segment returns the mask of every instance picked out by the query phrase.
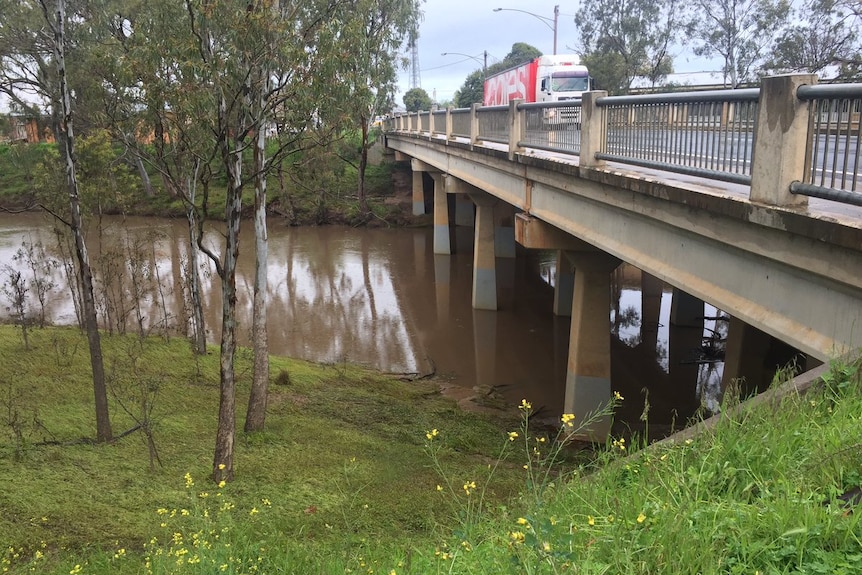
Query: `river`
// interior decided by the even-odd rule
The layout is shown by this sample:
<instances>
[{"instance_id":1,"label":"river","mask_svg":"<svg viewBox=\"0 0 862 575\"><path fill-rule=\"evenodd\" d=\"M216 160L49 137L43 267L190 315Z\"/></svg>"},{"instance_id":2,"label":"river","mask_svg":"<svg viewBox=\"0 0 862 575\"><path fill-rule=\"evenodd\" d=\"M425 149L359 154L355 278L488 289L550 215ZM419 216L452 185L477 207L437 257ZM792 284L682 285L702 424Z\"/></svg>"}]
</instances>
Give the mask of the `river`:
<instances>
[{"instance_id":1,"label":"river","mask_svg":"<svg viewBox=\"0 0 862 575\"><path fill-rule=\"evenodd\" d=\"M436 374L447 393L471 410L513 407L525 397L547 417L558 417L563 400L570 318L553 316L553 253L523 252L515 259L498 259L499 312L478 311L471 308L472 250L470 228L458 228L453 256L433 255L432 229L358 229L342 227L286 227L272 220L269 231L269 341L271 353L327 363L357 363L386 372L420 375ZM670 291L662 290L658 326L643 325L639 271L624 265L615 274L615 307L611 310L613 387L627 397L617 424L638 430L646 426L641 416L647 404L652 431L678 427L716 390L721 373L721 362L701 362L702 329L686 329L681 335L669 329ZM135 217L105 217L100 235L93 233L87 240L100 292L100 316L104 329L134 331L139 324L152 331L183 331L187 317L181 282L187 260L187 229L185 221ZM6 283L10 267L30 276L24 259L14 257L23 244L45 246L46 254L31 258L42 261L60 260L50 221L39 214L0 215L0 278ZM252 225L246 221L242 235L238 275L238 312L241 343L248 343L254 263ZM44 313L52 324L74 324L75 311L61 265L50 273L56 286L49 291ZM219 281L211 262L202 257L205 311L209 342L218 342L221 302ZM218 251L221 238L218 231L210 228L204 240ZM31 289L30 311L37 314L39 306ZM9 298L1 294L3 312L8 315Z\"/></svg>"}]
</instances>

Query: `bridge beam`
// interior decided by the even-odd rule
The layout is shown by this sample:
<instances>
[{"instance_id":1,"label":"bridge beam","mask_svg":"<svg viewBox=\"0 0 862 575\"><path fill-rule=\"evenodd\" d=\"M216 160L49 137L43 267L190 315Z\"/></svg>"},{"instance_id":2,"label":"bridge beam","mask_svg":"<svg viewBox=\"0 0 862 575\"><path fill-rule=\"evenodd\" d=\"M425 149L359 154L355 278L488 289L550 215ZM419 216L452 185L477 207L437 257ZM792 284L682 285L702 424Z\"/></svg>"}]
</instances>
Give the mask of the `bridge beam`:
<instances>
[{"instance_id":1,"label":"bridge beam","mask_svg":"<svg viewBox=\"0 0 862 575\"><path fill-rule=\"evenodd\" d=\"M515 217L515 241L528 249L557 250L556 274L553 313L558 316L567 317L572 316L572 301L574 286L574 277L573 266L563 253L567 251L598 251L595 247L555 227L525 213L517 213Z\"/></svg>"},{"instance_id":2,"label":"bridge beam","mask_svg":"<svg viewBox=\"0 0 862 575\"><path fill-rule=\"evenodd\" d=\"M619 259L609 254L594 252L567 252L567 256L575 266L575 278L564 406L563 413L572 413L582 419L606 406L611 400L611 338L609 324L610 296L610 274L620 263ZM604 417L584 432L584 439L602 441L610 431L611 417Z\"/></svg>"}]
</instances>

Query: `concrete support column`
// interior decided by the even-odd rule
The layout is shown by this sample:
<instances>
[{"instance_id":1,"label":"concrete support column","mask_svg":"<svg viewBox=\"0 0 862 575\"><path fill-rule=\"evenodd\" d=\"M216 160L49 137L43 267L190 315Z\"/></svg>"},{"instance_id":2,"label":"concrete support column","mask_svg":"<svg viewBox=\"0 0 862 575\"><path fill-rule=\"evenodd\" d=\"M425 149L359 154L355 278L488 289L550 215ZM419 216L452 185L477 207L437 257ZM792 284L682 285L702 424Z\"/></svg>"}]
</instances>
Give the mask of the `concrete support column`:
<instances>
[{"instance_id":1,"label":"concrete support column","mask_svg":"<svg viewBox=\"0 0 862 575\"><path fill-rule=\"evenodd\" d=\"M733 382L737 379L739 391L746 393L757 390L767 378L771 379L772 374L765 374L764 359L768 353L771 341L771 336L731 315L725 351L725 360L721 388L723 394Z\"/></svg>"},{"instance_id":2,"label":"concrete support column","mask_svg":"<svg viewBox=\"0 0 862 575\"><path fill-rule=\"evenodd\" d=\"M495 247L494 218L494 209L497 199L488 194L483 193L469 194L476 205L477 210L474 243L472 305L474 309L491 310L497 310L496 260Z\"/></svg>"},{"instance_id":3,"label":"concrete support column","mask_svg":"<svg viewBox=\"0 0 862 575\"><path fill-rule=\"evenodd\" d=\"M678 288L674 287L672 297L670 323L674 325L688 327L699 327L702 331L704 324L704 302L698 298Z\"/></svg>"},{"instance_id":4,"label":"concrete support column","mask_svg":"<svg viewBox=\"0 0 862 575\"><path fill-rule=\"evenodd\" d=\"M498 314L484 310L474 309L472 313L474 336L474 356L476 371L476 383L481 388L493 388L497 383L496 375L497 353L496 347L497 337L497 322Z\"/></svg>"},{"instance_id":5,"label":"concrete support column","mask_svg":"<svg viewBox=\"0 0 862 575\"><path fill-rule=\"evenodd\" d=\"M567 253L575 268L575 278L565 395L563 412L573 414L582 419L606 406L611 398L611 340L609 320L610 302L610 274L619 264L621 260L602 252ZM599 442L608 436L610 429L610 418L605 418L592 425L590 429L584 431L585 437Z\"/></svg>"},{"instance_id":6,"label":"concrete support column","mask_svg":"<svg viewBox=\"0 0 862 575\"><path fill-rule=\"evenodd\" d=\"M522 110L518 111L518 105L522 103L524 99L513 99L509 101L509 112L508 116L509 126L509 134L508 157L510 161L514 160L516 154L523 152L523 148L519 145L526 130L526 113Z\"/></svg>"},{"instance_id":7,"label":"concrete support column","mask_svg":"<svg viewBox=\"0 0 862 575\"><path fill-rule=\"evenodd\" d=\"M449 219L448 202L443 174L439 172L430 172L434 182L434 254L451 255L451 243L449 225Z\"/></svg>"},{"instance_id":8,"label":"concrete support column","mask_svg":"<svg viewBox=\"0 0 862 575\"><path fill-rule=\"evenodd\" d=\"M423 172L419 171L412 171L412 193L413 215L425 215Z\"/></svg>"},{"instance_id":9,"label":"concrete support column","mask_svg":"<svg viewBox=\"0 0 862 575\"><path fill-rule=\"evenodd\" d=\"M558 250L556 257L556 274L554 288L554 293L553 312L555 316L571 317L574 291L574 269L572 263L562 250Z\"/></svg>"},{"instance_id":10,"label":"concrete support column","mask_svg":"<svg viewBox=\"0 0 862 575\"><path fill-rule=\"evenodd\" d=\"M445 255L438 255L434 254L434 274L436 307L437 313L438 324L443 325L450 321L450 304L451 282L451 268L452 258Z\"/></svg>"},{"instance_id":11,"label":"concrete support column","mask_svg":"<svg viewBox=\"0 0 862 575\"><path fill-rule=\"evenodd\" d=\"M758 119L755 132L750 197L752 201L778 206L807 205L807 196L791 194L789 188L792 181L804 181L808 138L808 118L809 102L799 100L796 95L798 87L817 83L817 76L813 74L799 74L764 78L761 83Z\"/></svg>"},{"instance_id":12,"label":"concrete support column","mask_svg":"<svg viewBox=\"0 0 862 575\"><path fill-rule=\"evenodd\" d=\"M497 257L513 259L516 255L514 220L516 208L507 203L503 202L496 206L494 211L495 219L495 237L496 253Z\"/></svg>"},{"instance_id":13,"label":"concrete support column","mask_svg":"<svg viewBox=\"0 0 862 575\"><path fill-rule=\"evenodd\" d=\"M461 227L474 227L475 212L474 205L470 198L464 194L455 194L455 225Z\"/></svg>"},{"instance_id":14,"label":"concrete support column","mask_svg":"<svg viewBox=\"0 0 862 575\"><path fill-rule=\"evenodd\" d=\"M675 396L680 398L680 411L694 412L701 403L701 399L698 393L698 383L699 365L697 361L703 340L704 322L704 301L674 287L672 296L670 322L668 333L668 358L670 381L675 387Z\"/></svg>"},{"instance_id":15,"label":"concrete support column","mask_svg":"<svg viewBox=\"0 0 862 575\"><path fill-rule=\"evenodd\" d=\"M604 108L599 108L596 104L596 99L607 96L607 91L591 91L583 94L582 103L582 122L581 145L579 163L581 167L601 167L606 162L595 159L595 153L601 151L604 146L606 116Z\"/></svg>"},{"instance_id":16,"label":"concrete support column","mask_svg":"<svg viewBox=\"0 0 862 575\"><path fill-rule=\"evenodd\" d=\"M642 314L641 322L641 340L646 349L656 350L660 323L661 304L663 289L663 283L660 279L645 272L641 272L641 279Z\"/></svg>"}]
</instances>

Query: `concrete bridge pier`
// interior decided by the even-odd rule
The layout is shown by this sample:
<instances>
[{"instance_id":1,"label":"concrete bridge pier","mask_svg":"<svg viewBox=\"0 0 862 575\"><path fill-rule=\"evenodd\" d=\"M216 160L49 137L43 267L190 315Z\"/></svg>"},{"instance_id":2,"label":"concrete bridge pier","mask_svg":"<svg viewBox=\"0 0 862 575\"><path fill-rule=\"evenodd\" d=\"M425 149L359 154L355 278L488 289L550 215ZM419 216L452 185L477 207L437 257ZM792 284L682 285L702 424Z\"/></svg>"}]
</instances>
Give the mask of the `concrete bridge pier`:
<instances>
[{"instance_id":1,"label":"concrete bridge pier","mask_svg":"<svg viewBox=\"0 0 862 575\"><path fill-rule=\"evenodd\" d=\"M478 191L469 195L476 206L476 218L474 242L472 305L474 309L485 310L497 310L497 295L494 206L498 203L497 198L486 193Z\"/></svg>"},{"instance_id":2,"label":"concrete bridge pier","mask_svg":"<svg viewBox=\"0 0 862 575\"><path fill-rule=\"evenodd\" d=\"M572 305L574 290L574 268L564 254L563 250L557 250L556 257L556 275L554 288L553 315L564 317L571 317L572 313Z\"/></svg>"},{"instance_id":3,"label":"concrete bridge pier","mask_svg":"<svg viewBox=\"0 0 862 575\"><path fill-rule=\"evenodd\" d=\"M704 328L704 301L678 288L674 288L672 296L669 331L668 332L668 364L671 381L680 387L680 409L692 412L700 405L701 399L697 391L699 368L697 361L701 358Z\"/></svg>"},{"instance_id":4,"label":"concrete bridge pier","mask_svg":"<svg viewBox=\"0 0 862 575\"><path fill-rule=\"evenodd\" d=\"M567 252L566 256L574 266L574 291L564 405L563 413L573 413L580 421L604 407L611 401L611 336L609 322L611 280L609 275L620 263L619 259L609 254L598 251ZM610 431L611 417L604 417L594 423L582 433L584 439L602 441Z\"/></svg>"},{"instance_id":5,"label":"concrete bridge pier","mask_svg":"<svg viewBox=\"0 0 862 575\"><path fill-rule=\"evenodd\" d=\"M641 344L654 351L657 349L658 335L660 324L661 303L664 283L658 278L646 272L641 272L641 297L642 301L641 334Z\"/></svg>"},{"instance_id":6,"label":"concrete bridge pier","mask_svg":"<svg viewBox=\"0 0 862 575\"><path fill-rule=\"evenodd\" d=\"M473 227L475 219L475 210L473 202L463 194L455 194L455 225L461 227Z\"/></svg>"},{"instance_id":7,"label":"concrete bridge pier","mask_svg":"<svg viewBox=\"0 0 862 575\"><path fill-rule=\"evenodd\" d=\"M449 216L448 201L446 191L446 180L442 172L434 172L430 172L434 182L434 241L433 248L434 254L447 255L451 255L451 242L449 224Z\"/></svg>"},{"instance_id":8,"label":"concrete bridge pier","mask_svg":"<svg viewBox=\"0 0 862 575\"><path fill-rule=\"evenodd\" d=\"M495 236L496 256L501 258L514 259L516 256L516 246L514 226L514 219L516 212L516 208L508 203L502 202L496 206L494 211L495 219Z\"/></svg>"},{"instance_id":9,"label":"concrete bridge pier","mask_svg":"<svg viewBox=\"0 0 862 575\"><path fill-rule=\"evenodd\" d=\"M413 215L425 215L424 173L422 172L433 172L437 170L431 166L417 159L411 159L412 179L412 197Z\"/></svg>"},{"instance_id":10,"label":"concrete bridge pier","mask_svg":"<svg viewBox=\"0 0 862 575\"><path fill-rule=\"evenodd\" d=\"M438 323L443 324L447 323L450 319L451 268L451 258L446 255L435 254L433 257L434 265L435 294Z\"/></svg>"}]
</instances>

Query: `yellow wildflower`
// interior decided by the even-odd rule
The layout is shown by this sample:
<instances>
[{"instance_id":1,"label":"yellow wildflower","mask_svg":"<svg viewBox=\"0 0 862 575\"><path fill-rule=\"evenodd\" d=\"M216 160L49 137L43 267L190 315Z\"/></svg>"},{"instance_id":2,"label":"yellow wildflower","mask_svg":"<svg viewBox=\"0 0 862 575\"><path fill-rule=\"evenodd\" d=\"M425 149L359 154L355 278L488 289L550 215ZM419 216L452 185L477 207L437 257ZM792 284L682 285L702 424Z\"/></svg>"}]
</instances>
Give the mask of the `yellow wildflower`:
<instances>
[{"instance_id":1,"label":"yellow wildflower","mask_svg":"<svg viewBox=\"0 0 862 575\"><path fill-rule=\"evenodd\" d=\"M439 433L437 429L436 428L429 431L431 432L426 432L426 439L431 440L436 437L437 437Z\"/></svg>"},{"instance_id":2,"label":"yellow wildflower","mask_svg":"<svg viewBox=\"0 0 862 575\"><path fill-rule=\"evenodd\" d=\"M522 517L521 517L517 519L517 523L520 525L528 525L528 520Z\"/></svg>"},{"instance_id":3,"label":"yellow wildflower","mask_svg":"<svg viewBox=\"0 0 862 575\"><path fill-rule=\"evenodd\" d=\"M187 472L184 477L185 481L185 484L187 488L194 486L194 482L190 473Z\"/></svg>"},{"instance_id":4,"label":"yellow wildflower","mask_svg":"<svg viewBox=\"0 0 862 575\"><path fill-rule=\"evenodd\" d=\"M519 435L517 432L513 431L508 433L508 437L509 441L514 441Z\"/></svg>"},{"instance_id":5,"label":"yellow wildflower","mask_svg":"<svg viewBox=\"0 0 862 575\"><path fill-rule=\"evenodd\" d=\"M526 400L527 399L522 399L520 406L519 404L519 409L526 411L530 411L532 407L531 403Z\"/></svg>"},{"instance_id":6,"label":"yellow wildflower","mask_svg":"<svg viewBox=\"0 0 862 575\"><path fill-rule=\"evenodd\" d=\"M637 518L637 522L639 523L643 523L645 521L646 517L644 513L640 513Z\"/></svg>"},{"instance_id":7,"label":"yellow wildflower","mask_svg":"<svg viewBox=\"0 0 862 575\"><path fill-rule=\"evenodd\" d=\"M572 421L575 419L575 415L570 413L566 413L562 415L561 420L563 424L569 427L572 427L573 425Z\"/></svg>"},{"instance_id":8,"label":"yellow wildflower","mask_svg":"<svg viewBox=\"0 0 862 575\"><path fill-rule=\"evenodd\" d=\"M442 486L438 484L436 487L436 490L439 492L443 491L443 487Z\"/></svg>"},{"instance_id":9,"label":"yellow wildflower","mask_svg":"<svg viewBox=\"0 0 862 575\"><path fill-rule=\"evenodd\" d=\"M593 526L595 525L595 520L593 516L588 516L587 521L588 525Z\"/></svg>"},{"instance_id":10,"label":"yellow wildflower","mask_svg":"<svg viewBox=\"0 0 862 575\"><path fill-rule=\"evenodd\" d=\"M614 391L613 396L616 401L622 401L625 399L624 398L618 391Z\"/></svg>"},{"instance_id":11,"label":"yellow wildflower","mask_svg":"<svg viewBox=\"0 0 862 575\"><path fill-rule=\"evenodd\" d=\"M525 539L525 537L524 533L517 531L515 531L510 533L510 537L514 543L523 543Z\"/></svg>"},{"instance_id":12,"label":"yellow wildflower","mask_svg":"<svg viewBox=\"0 0 862 575\"><path fill-rule=\"evenodd\" d=\"M475 481L467 481L463 486L466 495L470 495L471 491L472 490L476 489L476 485Z\"/></svg>"}]
</instances>

